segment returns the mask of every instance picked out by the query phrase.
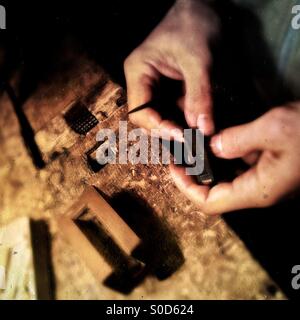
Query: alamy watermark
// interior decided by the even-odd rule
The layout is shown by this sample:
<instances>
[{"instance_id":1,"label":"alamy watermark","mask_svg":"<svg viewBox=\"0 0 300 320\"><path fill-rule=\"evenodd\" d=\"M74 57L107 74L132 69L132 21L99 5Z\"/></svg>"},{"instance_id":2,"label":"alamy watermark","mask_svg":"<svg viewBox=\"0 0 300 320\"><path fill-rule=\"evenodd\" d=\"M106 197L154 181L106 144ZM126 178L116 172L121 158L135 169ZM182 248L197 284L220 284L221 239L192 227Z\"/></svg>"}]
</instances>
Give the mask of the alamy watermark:
<instances>
[{"instance_id":1,"label":"alamy watermark","mask_svg":"<svg viewBox=\"0 0 300 320\"><path fill-rule=\"evenodd\" d=\"M291 25L294 30L299 30L300 28L300 4L298 5L293 6L291 12L293 16L292 20L291 21Z\"/></svg>"},{"instance_id":2,"label":"alamy watermark","mask_svg":"<svg viewBox=\"0 0 300 320\"><path fill-rule=\"evenodd\" d=\"M291 284L293 289L295 290L299 290L300 288L300 265L295 265L292 269L292 273L294 276L292 279Z\"/></svg>"},{"instance_id":3,"label":"alamy watermark","mask_svg":"<svg viewBox=\"0 0 300 320\"><path fill-rule=\"evenodd\" d=\"M6 29L6 10L4 6L0 5L0 29Z\"/></svg>"},{"instance_id":4,"label":"alamy watermark","mask_svg":"<svg viewBox=\"0 0 300 320\"><path fill-rule=\"evenodd\" d=\"M111 164L160 164L170 164L172 160L174 164L181 165L185 165L186 175L199 175L203 172L204 166L204 137L199 130L193 129L186 129L182 131L178 129L174 129L168 132L157 129L152 129L149 136L143 129L139 128L128 131L128 121L119 121L118 133L108 128L100 130L97 134L96 139L99 143L99 147L96 151L96 160L100 165ZM170 152L171 148L173 151L174 162ZM158 137L163 139L161 145ZM173 139L173 149L170 146Z\"/></svg>"}]
</instances>

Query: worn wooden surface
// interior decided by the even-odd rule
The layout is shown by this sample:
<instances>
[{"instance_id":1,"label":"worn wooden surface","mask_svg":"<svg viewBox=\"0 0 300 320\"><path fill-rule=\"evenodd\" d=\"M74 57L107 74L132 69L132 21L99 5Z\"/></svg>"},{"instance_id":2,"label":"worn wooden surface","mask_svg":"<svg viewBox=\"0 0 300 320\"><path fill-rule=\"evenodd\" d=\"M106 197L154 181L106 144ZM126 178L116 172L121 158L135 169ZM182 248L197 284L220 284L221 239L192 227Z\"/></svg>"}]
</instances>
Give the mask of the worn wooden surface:
<instances>
[{"instance_id":1,"label":"worn wooden surface","mask_svg":"<svg viewBox=\"0 0 300 320\"><path fill-rule=\"evenodd\" d=\"M97 173L93 172L87 164L86 153L96 145L95 135L100 128L110 127L116 130L120 119L126 120L127 107L124 103L124 92L117 84L113 83L101 69L85 59L78 59L63 76L58 75L46 84L37 88L24 104L23 109L35 133L36 140L47 164L44 169L36 169L26 151L20 132L19 124L8 96L4 92L0 99L1 114L0 119L0 223L5 224L21 216L28 216L36 219L45 218L51 226L52 240L52 255L56 285L56 299L63 299L237 299L264 299L285 298L278 288L272 296L268 290L272 281L263 269L254 259L236 235L219 217L208 217L203 214L176 189L170 177L168 167L163 165L107 165ZM87 185L95 185L108 201L149 246L146 252L154 260L151 272L127 294L122 293L96 281L91 272L72 248L59 234L53 217L63 214L76 200ZM85 136L76 135L67 128L61 116L62 112L79 99L85 102L93 113L97 113L100 123ZM156 268L167 268L178 261L178 269L171 275L162 280L157 277Z\"/></svg>"},{"instance_id":2,"label":"worn wooden surface","mask_svg":"<svg viewBox=\"0 0 300 320\"><path fill-rule=\"evenodd\" d=\"M31 246L30 223L28 218L24 217L15 220L9 224L0 226L0 254L6 251L6 258L5 264L0 264L5 267L5 278L3 282L3 285L0 289L0 300L21 299L36 299L37 295L36 288L36 283L34 275L33 253Z\"/></svg>"}]
</instances>

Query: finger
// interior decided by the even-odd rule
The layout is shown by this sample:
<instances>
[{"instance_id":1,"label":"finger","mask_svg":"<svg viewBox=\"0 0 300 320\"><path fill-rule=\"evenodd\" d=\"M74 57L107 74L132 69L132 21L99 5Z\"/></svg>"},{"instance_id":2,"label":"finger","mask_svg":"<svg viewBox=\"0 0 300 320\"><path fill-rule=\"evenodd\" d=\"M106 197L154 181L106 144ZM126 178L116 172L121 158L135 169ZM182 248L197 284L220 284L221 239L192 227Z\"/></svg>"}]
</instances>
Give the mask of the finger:
<instances>
[{"instance_id":1,"label":"finger","mask_svg":"<svg viewBox=\"0 0 300 320\"><path fill-rule=\"evenodd\" d=\"M231 183L222 183L215 186L211 189L209 193L206 201L203 207L203 211L208 214L220 214L228 212L247 208L260 207L264 206L264 203L267 203L267 197L266 193L262 192L262 189L257 178L256 168L252 168L246 172L238 177Z\"/></svg>"},{"instance_id":2,"label":"finger","mask_svg":"<svg viewBox=\"0 0 300 320\"><path fill-rule=\"evenodd\" d=\"M211 138L211 148L215 155L222 158L229 159L237 158L246 156L246 155L255 151L270 150L275 150L278 145L278 141L276 141L276 136L273 136L268 126L270 126L267 116L264 116L254 121L243 125L242 125L229 128L224 130L220 133Z\"/></svg>"},{"instance_id":3,"label":"finger","mask_svg":"<svg viewBox=\"0 0 300 320\"><path fill-rule=\"evenodd\" d=\"M220 214L232 211L248 208L260 208L270 206L276 203L283 195L283 190L282 186L289 185L291 181L284 181L285 177L280 174L276 174L278 168L269 163L267 167L259 169L261 160L258 165L252 168L243 174L239 176L230 183L225 183L219 184L212 188L209 193L204 206L202 207L204 212L208 214Z\"/></svg>"},{"instance_id":4,"label":"finger","mask_svg":"<svg viewBox=\"0 0 300 320\"><path fill-rule=\"evenodd\" d=\"M153 69L148 65L143 63L138 56L133 52L132 55L127 58L124 64L124 68L126 80L127 88L128 110L130 111L136 107L151 101L152 97L152 86L155 79L157 77ZM130 115L130 120L136 125L147 129L151 129L153 127L158 126L161 120L160 116L152 108L148 108L135 113Z\"/></svg>"},{"instance_id":5,"label":"finger","mask_svg":"<svg viewBox=\"0 0 300 320\"><path fill-rule=\"evenodd\" d=\"M170 169L171 175L178 189L190 199L194 203L199 206L202 211L207 214L214 215L222 214L227 212L241 209L251 207L261 206L261 201L259 201L261 196L257 190L257 181L255 177L255 170L251 170L239 177L232 183L221 183L209 190L210 187L198 185L193 181L192 177L185 174L185 168L171 164Z\"/></svg>"},{"instance_id":6,"label":"finger","mask_svg":"<svg viewBox=\"0 0 300 320\"><path fill-rule=\"evenodd\" d=\"M179 167L172 164L170 168L171 175L178 189L184 194L205 213L211 215L217 215L233 211L247 208L262 207L268 206L276 202L278 195L278 193L274 186L274 181L263 178L263 184L257 176L257 168L252 168L240 176L230 183L220 183L209 190L210 187L198 185L193 181L192 177L185 174L185 168Z\"/></svg>"},{"instance_id":7,"label":"finger","mask_svg":"<svg viewBox=\"0 0 300 320\"><path fill-rule=\"evenodd\" d=\"M194 127L198 127L205 135L209 135L213 134L214 130L214 126L212 112L212 106L211 89L208 68L200 65L196 63L193 63L186 65L183 71L185 86L186 95L185 96L185 116L189 126Z\"/></svg>"},{"instance_id":8,"label":"finger","mask_svg":"<svg viewBox=\"0 0 300 320\"><path fill-rule=\"evenodd\" d=\"M274 168L262 170L264 171L258 175L257 167L252 168L238 177L231 183L220 183L209 190L209 187L197 185L193 180L191 176L186 176L184 168L176 166L172 164L170 168L171 175L178 189L184 194L205 213L211 215L217 215L247 208L258 208L272 205L278 201L282 195L281 184L279 182L284 180L274 174ZM286 184L290 184L289 180Z\"/></svg>"},{"instance_id":9,"label":"finger","mask_svg":"<svg viewBox=\"0 0 300 320\"><path fill-rule=\"evenodd\" d=\"M179 190L184 194L194 203L200 206L200 208L202 207L206 200L208 194L209 188L206 186L199 185L195 183L192 176L186 175L185 168L183 167L177 166L173 164L170 164L170 172L174 182Z\"/></svg>"},{"instance_id":10,"label":"finger","mask_svg":"<svg viewBox=\"0 0 300 320\"><path fill-rule=\"evenodd\" d=\"M153 94L152 95L153 84L159 79L159 74L157 70L149 64L144 63L137 55L135 52L130 57L126 59L124 66L126 81L127 85L128 107L129 111L136 107L152 100ZM130 120L136 125L145 129L150 133L151 128L160 130L159 136L164 137L169 136L181 141L182 140L181 136L177 131L182 129L174 122L167 120L163 120L158 112L153 109L150 107L129 115Z\"/></svg>"},{"instance_id":11,"label":"finger","mask_svg":"<svg viewBox=\"0 0 300 320\"><path fill-rule=\"evenodd\" d=\"M178 189L190 199L194 203L199 206L204 213L211 215L217 215L232 211L250 207L258 207L262 205L261 197L263 197L257 190L257 182L254 171L251 170L239 177L233 183L221 183L209 190L208 186L202 186L195 184L192 178L193 177L185 175L185 169L181 167L178 167L172 164L170 168L171 175Z\"/></svg>"}]
</instances>

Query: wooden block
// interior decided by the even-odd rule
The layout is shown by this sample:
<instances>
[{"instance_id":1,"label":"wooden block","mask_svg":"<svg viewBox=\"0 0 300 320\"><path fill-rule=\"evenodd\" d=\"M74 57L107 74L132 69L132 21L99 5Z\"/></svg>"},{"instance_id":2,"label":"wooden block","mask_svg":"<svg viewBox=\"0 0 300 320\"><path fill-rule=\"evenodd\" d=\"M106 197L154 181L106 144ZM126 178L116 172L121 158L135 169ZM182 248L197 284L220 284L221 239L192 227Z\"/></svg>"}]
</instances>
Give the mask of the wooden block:
<instances>
[{"instance_id":1,"label":"wooden block","mask_svg":"<svg viewBox=\"0 0 300 320\"><path fill-rule=\"evenodd\" d=\"M203 165L204 165L202 173L196 176L197 183L199 184L210 185L214 182L214 178L210 165L208 158L207 152L205 148L205 144L203 139L203 152L203 153L199 155L198 154L197 156L196 143L196 142L198 138L199 144L203 137L204 140L205 139L198 129L193 129L191 141L186 141L185 146L186 147L190 157L198 156L199 157L198 162L199 160L203 161Z\"/></svg>"},{"instance_id":2,"label":"wooden block","mask_svg":"<svg viewBox=\"0 0 300 320\"><path fill-rule=\"evenodd\" d=\"M114 265L107 261L99 251L98 243L102 241L100 234L96 233L91 239L87 228L92 227L99 231L102 230L113 242L121 250L120 254L124 255L126 262L121 264L122 268L117 273L123 274L132 279L140 275L143 265L141 262L131 257L132 252L140 243L140 239L134 232L92 186L88 186L79 198L67 211L65 215L57 218L57 225L61 233L86 264L98 281L103 282L108 276L113 274L114 269Z\"/></svg>"},{"instance_id":3,"label":"wooden block","mask_svg":"<svg viewBox=\"0 0 300 320\"><path fill-rule=\"evenodd\" d=\"M114 210L96 190L93 186L89 186L83 193L75 204L71 206L65 215L73 219L78 219L85 211L85 210L89 209L92 217L96 219L111 236L116 243L126 254L131 255L132 251L139 245L140 241L139 237L135 233Z\"/></svg>"}]
</instances>

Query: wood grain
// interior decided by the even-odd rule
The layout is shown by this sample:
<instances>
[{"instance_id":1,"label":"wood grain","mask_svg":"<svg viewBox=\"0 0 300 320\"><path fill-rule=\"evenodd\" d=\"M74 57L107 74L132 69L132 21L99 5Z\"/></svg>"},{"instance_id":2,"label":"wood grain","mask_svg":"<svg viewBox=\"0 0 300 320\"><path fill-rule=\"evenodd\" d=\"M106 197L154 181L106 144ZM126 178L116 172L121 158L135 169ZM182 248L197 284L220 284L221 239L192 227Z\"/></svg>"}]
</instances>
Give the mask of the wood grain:
<instances>
[{"instance_id":1,"label":"wood grain","mask_svg":"<svg viewBox=\"0 0 300 320\"><path fill-rule=\"evenodd\" d=\"M37 89L26 102L23 107L35 133L36 140L47 160L47 166L41 170L35 168L27 152L20 134L20 128L9 99L5 93L0 98L2 114L0 121L0 223L3 224L22 216L48 220L51 226L52 238L52 253L56 282L56 299L239 299L281 299L285 297L277 286L275 294L271 294L267 289L273 282L236 235L220 217L206 217L201 211L176 189L170 176L168 167L164 165L133 165L129 163L125 165L107 165L96 173L88 166L86 153L94 147L96 142L95 135L100 128L111 128L117 132L119 120L127 120L127 107L120 98L124 95L122 88L111 81L108 75L100 68L89 61L84 61L78 56L79 65L62 76L57 71L57 77ZM87 267L82 259L68 244L58 231L56 217L61 217L89 185L96 186L111 206L117 211L130 227L149 246L145 257L153 261L153 270L126 295L95 280L95 276ZM100 120L98 125L85 136L75 135L69 129L63 120L63 113L73 101L83 100ZM178 263L178 267L162 281L156 276L158 268L168 268L180 260L180 256L184 257L184 263ZM100 81L105 84L98 94L89 94ZM50 156L58 150L57 157ZM129 129L135 127L129 122Z\"/></svg>"}]
</instances>

